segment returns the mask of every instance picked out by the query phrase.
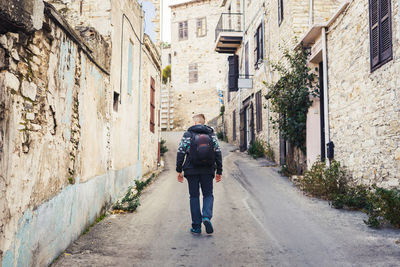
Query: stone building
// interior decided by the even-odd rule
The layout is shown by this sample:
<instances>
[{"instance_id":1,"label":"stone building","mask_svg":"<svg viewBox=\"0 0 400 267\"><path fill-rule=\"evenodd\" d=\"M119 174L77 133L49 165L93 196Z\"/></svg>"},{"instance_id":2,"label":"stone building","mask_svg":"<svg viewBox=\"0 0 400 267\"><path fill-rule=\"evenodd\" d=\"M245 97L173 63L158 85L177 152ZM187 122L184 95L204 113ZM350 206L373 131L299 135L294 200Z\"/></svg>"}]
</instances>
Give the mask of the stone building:
<instances>
[{"instance_id":1,"label":"stone building","mask_svg":"<svg viewBox=\"0 0 400 267\"><path fill-rule=\"evenodd\" d=\"M377 183L384 187L398 187L400 170L399 151L399 111L396 104L399 85L396 77L399 40L399 8L397 2L386 1L378 2L385 15L379 15L380 22L372 22L377 8L364 1L308 1L281 0L272 1L250 1L241 3L226 0L224 13L241 13L244 28L230 27L234 22L233 15L223 15L228 22L216 42L216 51L231 53L232 63L237 70L227 72L228 87L235 89L224 98L226 103L225 124L228 140L246 150L249 144L256 139L269 143L274 152L276 161L285 165L289 146L271 126L270 117L278 116L269 111L270 102L261 97L262 115L257 117L258 91L264 96L267 92L260 82L275 83L280 77L271 69L271 63L282 60L282 46L290 50L301 45L310 50L309 67L318 70L320 97L313 98L313 104L307 115L306 156L297 155L297 160L304 168L309 167L317 160L332 156L346 166L359 182L367 184ZM255 61L259 56L257 24L262 26L262 59ZM224 43L224 38L237 39L236 43ZM230 75L236 77L231 85ZM335 146L328 150L328 144ZM373 35L380 31L382 35ZM261 125L262 130L256 130Z\"/></svg>"},{"instance_id":2,"label":"stone building","mask_svg":"<svg viewBox=\"0 0 400 267\"><path fill-rule=\"evenodd\" d=\"M400 110L399 106L400 92L400 79L398 78L400 69L400 12L399 1L351 1L346 8L326 29L328 90L329 94L329 122L330 140L335 144L335 158L348 167L359 181L366 184L376 183L383 187L395 187L400 188ZM371 3L376 3L382 11L378 12L378 6L372 6ZM377 32L381 33L378 38Z\"/></svg>"},{"instance_id":3,"label":"stone building","mask_svg":"<svg viewBox=\"0 0 400 267\"><path fill-rule=\"evenodd\" d=\"M222 104L218 92L224 90L224 80L227 64L226 57L215 52L215 39L214 30L217 24L222 9L218 0L195 0L179 4L171 5L171 34L172 38L171 42L172 64L172 87L174 94L174 129L184 129L191 125L193 115L199 113L204 113L207 119L210 120L216 117L220 114L220 108Z\"/></svg>"},{"instance_id":4,"label":"stone building","mask_svg":"<svg viewBox=\"0 0 400 267\"><path fill-rule=\"evenodd\" d=\"M103 1L97 6L81 6L73 1L67 1L69 9L62 9L63 1L57 1L56 7L38 0L16 1L11 9L8 2L0 1L0 12L9 15L0 17L0 123L0 261L2 266L46 266L74 240L114 201L144 173L157 169L158 157L160 85L160 72L161 66L159 50L143 32L142 11L136 1ZM58 7L67 18L76 18L68 22L58 11ZM100 22L99 13L104 19ZM84 1L87 5L93 1Z\"/></svg>"},{"instance_id":5,"label":"stone building","mask_svg":"<svg viewBox=\"0 0 400 267\"><path fill-rule=\"evenodd\" d=\"M164 131L168 131L173 129L174 115L174 93L170 79L164 84L163 82L161 90L161 129ZM161 48L162 60L162 69L164 70L167 66L171 66L172 57L171 50L171 44L163 44Z\"/></svg>"}]
</instances>

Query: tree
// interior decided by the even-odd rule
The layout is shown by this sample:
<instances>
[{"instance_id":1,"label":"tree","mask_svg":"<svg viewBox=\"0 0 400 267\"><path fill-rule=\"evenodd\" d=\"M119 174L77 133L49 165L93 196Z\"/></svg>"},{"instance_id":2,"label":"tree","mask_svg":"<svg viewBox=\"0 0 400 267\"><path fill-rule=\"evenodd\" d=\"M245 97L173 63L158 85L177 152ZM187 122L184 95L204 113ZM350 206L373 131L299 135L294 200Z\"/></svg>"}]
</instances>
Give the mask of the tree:
<instances>
[{"instance_id":1,"label":"tree","mask_svg":"<svg viewBox=\"0 0 400 267\"><path fill-rule=\"evenodd\" d=\"M169 81L171 80L171 65L167 65L163 70L162 75L162 80L163 84L165 84Z\"/></svg>"},{"instance_id":2,"label":"tree","mask_svg":"<svg viewBox=\"0 0 400 267\"><path fill-rule=\"evenodd\" d=\"M271 101L271 109L280 115L277 119L271 119L274 126L277 126L283 138L292 145L299 148L306 154L306 125L307 113L313 102L309 96L319 96L319 89L316 80L317 75L311 71L307 64L307 60L309 52L300 46L293 51L289 51L288 49L284 49L283 53L287 66L280 62L272 65L274 71L277 71L280 75L280 79L275 84L266 84L269 91L265 97Z\"/></svg>"}]
</instances>

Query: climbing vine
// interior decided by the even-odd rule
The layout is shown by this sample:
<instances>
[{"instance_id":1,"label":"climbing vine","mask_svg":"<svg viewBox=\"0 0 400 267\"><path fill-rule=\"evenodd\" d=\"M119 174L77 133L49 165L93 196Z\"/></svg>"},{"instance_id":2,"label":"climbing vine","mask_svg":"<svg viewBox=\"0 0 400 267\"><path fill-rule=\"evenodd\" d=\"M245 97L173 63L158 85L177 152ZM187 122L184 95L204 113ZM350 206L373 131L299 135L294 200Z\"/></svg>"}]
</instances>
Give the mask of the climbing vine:
<instances>
[{"instance_id":1,"label":"climbing vine","mask_svg":"<svg viewBox=\"0 0 400 267\"><path fill-rule=\"evenodd\" d=\"M289 142L290 144L299 148L305 153L306 149L305 143L306 139L306 121L308 109L312 104L312 100L310 96L319 96L319 88L316 82L317 75L307 66L307 60L309 52L300 46L293 50L283 49L283 56L285 64L282 62L272 64L273 70L279 73L280 78L276 83L266 84L268 91L266 99L271 101L271 110L279 114L278 119L271 118L274 128L278 128L283 138Z\"/></svg>"}]
</instances>

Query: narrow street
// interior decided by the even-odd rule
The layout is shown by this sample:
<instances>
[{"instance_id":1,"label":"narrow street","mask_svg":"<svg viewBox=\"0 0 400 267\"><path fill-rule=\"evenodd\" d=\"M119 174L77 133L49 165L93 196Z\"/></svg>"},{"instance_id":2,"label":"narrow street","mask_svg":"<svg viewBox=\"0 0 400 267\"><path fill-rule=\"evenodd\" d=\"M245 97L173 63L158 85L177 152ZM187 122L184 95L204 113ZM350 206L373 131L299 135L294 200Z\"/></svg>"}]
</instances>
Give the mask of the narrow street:
<instances>
[{"instance_id":1,"label":"narrow street","mask_svg":"<svg viewBox=\"0 0 400 267\"><path fill-rule=\"evenodd\" d=\"M400 248L398 231L388 229L376 230L367 227L363 222L364 214L358 212L342 211L330 208L327 202L306 197L285 178L277 173L278 168L264 167L265 161L251 159L247 155L233 151L234 147L223 142L224 170L223 181L215 186L214 224L215 232L212 236L204 233L198 237L189 232L190 225L189 202L187 183L181 184L176 181L175 162L176 150L181 133L163 133L169 150L165 156L166 166L165 170L153 184L146 190L141 199L141 205L134 214L110 215L72 244L53 266L400 266Z\"/></svg>"}]
</instances>

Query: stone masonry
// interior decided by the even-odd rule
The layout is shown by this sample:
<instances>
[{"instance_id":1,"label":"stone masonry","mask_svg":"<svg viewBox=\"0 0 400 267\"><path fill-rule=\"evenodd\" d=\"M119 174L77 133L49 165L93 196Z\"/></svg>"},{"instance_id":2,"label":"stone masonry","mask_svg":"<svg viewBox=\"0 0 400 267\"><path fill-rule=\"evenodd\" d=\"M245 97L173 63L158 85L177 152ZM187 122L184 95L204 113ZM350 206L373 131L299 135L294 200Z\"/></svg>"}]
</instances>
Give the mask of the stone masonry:
<instances>
[{"instance_id":1,"label":"stone masonry","mask_svg":"<svg viewBox=\"0 0 400 267\"><path fill-rule=\"evenodd\" d=\"M200 1L193 1L182 4L171 6L172 17L171 18L171 31L172 39L171 43L172 63L172 88L174 92L174 129L184 129L188 127L192 124L192 115L200 113L204 113L207 120L211 120L219 115L221 105L218 98L217 89L224 89L226 83L224 78L226 73L227 63L226 56L218 54L214 51L215 45L215 35L214 31L218 21L222 9L220 8L218 0L204 0ZM205 18L206 24L206 36L196 37L196 23L198 18ZM179 40L179 22L188 21L188 36L187 40ZM189 83L189 64L197 64L197 82Z\"/></svg>"}]
</instances>

